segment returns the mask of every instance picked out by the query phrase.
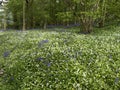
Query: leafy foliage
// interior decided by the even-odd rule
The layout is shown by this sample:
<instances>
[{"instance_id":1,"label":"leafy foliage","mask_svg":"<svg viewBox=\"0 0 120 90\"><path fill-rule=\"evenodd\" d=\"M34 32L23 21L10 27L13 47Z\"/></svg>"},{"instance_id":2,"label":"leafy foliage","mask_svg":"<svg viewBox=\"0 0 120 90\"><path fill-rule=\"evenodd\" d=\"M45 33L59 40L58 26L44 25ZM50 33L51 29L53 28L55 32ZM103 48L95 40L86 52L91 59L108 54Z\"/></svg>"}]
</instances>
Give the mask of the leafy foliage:
<instances>
[{"instance_id":1,"label":"leafy foliage","mask_svg":"<svg viewBox=\"0 0 120 90\"><path fill-rule=\"evenodd\" d=\"M119 32L112 31L110 31L115 33L110 35L112 36L108 36L107 32L103 34L100 35L102 36L94 35L79 35L74 33L68 32L60 32L54 31L50 32L38 31L26 31L22 32L18 31L13 31L9 32L1 32L0 35L0 57L1 63L0 61L0 66L4 71L4 75L0 76L0 89L7 90L76 90L80 89L85 90L83 89L94 90L102 90L100 89L109 90L116 90L120 88L120 72L119 74L120 68L120 36L116 35ZM10 54L7 53L7 57L4 57L4 53L10 51Z\"/></svg>"}]
</instances>

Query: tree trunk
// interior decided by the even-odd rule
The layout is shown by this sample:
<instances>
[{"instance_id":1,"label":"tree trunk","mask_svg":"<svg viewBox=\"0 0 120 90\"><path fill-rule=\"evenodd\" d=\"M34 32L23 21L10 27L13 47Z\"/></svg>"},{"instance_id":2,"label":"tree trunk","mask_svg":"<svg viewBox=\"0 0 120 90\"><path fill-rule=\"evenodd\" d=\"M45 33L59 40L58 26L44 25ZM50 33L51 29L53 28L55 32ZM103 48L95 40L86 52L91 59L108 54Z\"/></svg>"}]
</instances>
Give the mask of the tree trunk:
<instances>
[{"instance_id":1,"label":"tree trunk","mask_svg":"<svg viewBox=\"0 0 120 90\"><path fill-rule=\"evenodd\" d=\"M25 18L26 20L25 15L25 1L23 0L23 30L24 32L26 27Z\"/></svg>"},{"instance_id":2,"label":"tree trunk","mask_svg":"<svg viewBox=\"0 0 120 90\"><path fill-rule=\"evenodd\" d=\"M44 22L44 27L42 28L46 29L47 28L47 24L48 23Z\"/></svg>"},{"instance_id":3,"label":"tree trunk","mask_svg":"<svg viewBox=\"0 0 120 90\"><path fill-rule=\"evenodd\" d=\"M4 18L4 29L5 31L7 27L7 23L6 16L7 18L6 14L6 10L5 9Z\"/></svg>"},{"instance_id":4,"label":"tree trunk","mask_svg":"<svg viewBox=\"0 0 120 90\"><path fill-rule=\"evenodd\" d=\"M6 12L7 14L6 9L6 4L4 7L4 30L6 30L7 26L7 15Z\"/></svg>"},{"instance_id":5,"label":"tree trunk","mask_svg":"<svg viewBox=\"0 0 120 90\"><path fill-rule=\"evenodd\" d=\"M104 27L105 23L106 13L106 1L104 0L103 2L102 9L102 13L100 22L98 23L99 27L100 28Z\"/></svg>"},{"instance_id":6,"label":"tree trunk","mask_svg":"<svg viewBox=\"0 0 120 90\"><path fill-rule=\"evenodd\" d=\"M91 17L84 17L86 18L82 18L80 22L81 26L80 24L81 28L81 33L86 34L88 34L92 32L93 30L93 21Z\"/></svg>"}]
</instances>

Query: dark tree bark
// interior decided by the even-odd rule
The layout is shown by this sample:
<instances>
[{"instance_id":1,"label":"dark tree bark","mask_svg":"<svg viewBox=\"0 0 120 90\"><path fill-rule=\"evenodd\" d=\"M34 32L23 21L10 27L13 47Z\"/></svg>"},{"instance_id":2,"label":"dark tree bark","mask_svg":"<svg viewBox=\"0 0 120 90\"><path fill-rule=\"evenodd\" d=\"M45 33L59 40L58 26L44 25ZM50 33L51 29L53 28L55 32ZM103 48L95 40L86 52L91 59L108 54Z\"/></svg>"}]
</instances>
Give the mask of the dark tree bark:
<instances>
[{"instance_id":1,"label":"dark tree bark","mask_svg":"<svg viewBox=\"0 0 120 90\"><path fill-rule=\"evenodd\" d=\"M25 19L26 21L25 12L25 1L23 0L23 30L24 32L26 28L26 24Z\"/></svg>"}]
</instances>

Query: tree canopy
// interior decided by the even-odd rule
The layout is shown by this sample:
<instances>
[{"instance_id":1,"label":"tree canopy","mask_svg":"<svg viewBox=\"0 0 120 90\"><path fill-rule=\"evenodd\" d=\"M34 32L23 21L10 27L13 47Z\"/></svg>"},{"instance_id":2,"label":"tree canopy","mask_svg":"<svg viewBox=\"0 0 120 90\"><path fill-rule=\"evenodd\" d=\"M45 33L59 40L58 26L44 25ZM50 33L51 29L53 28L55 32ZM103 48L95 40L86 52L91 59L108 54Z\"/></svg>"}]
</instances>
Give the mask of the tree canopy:
<instances>
[{"instance_id":1,"label":"tree canopy","mask_svg":"<svg viewBox=\"0 0 120 90\"><path fill-rule=\"evenodd\" d=\"M94 26L101 27L102 27L106 24L114 21L115 22L119 22L120 20L120 1L118 0L110 0L112 1L106 0L9 0L9 1L6 7L7 7L6 11L7 15L6 18L7 20L7 27L9 28L22 29L23 25L23 23L25 23L24 25L26 29L37 28L45 28L49 25L62 25L69 26L72 24L80 24L80 31L84 33L88 33L92 32ZM13 22L12 24L8 22L8 21L12 21ZM25 6L25 7L22 6L26 5ZM25 15L24 17L22 16Z\"/></svg>"}]
</instances>

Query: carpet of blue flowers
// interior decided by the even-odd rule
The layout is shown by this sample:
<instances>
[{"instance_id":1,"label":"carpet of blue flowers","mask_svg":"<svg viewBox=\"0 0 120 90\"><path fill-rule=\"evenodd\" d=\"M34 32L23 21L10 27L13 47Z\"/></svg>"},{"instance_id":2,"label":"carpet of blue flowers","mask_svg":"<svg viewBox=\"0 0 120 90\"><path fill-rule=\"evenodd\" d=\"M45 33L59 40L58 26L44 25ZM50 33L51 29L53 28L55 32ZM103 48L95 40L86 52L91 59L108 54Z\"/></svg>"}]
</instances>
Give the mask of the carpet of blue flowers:
<instances>
[{"instance_id":1,"label":"carpet of blue flowers","mask_svg":"<svg viewBox=\"0 0 120 90\"><path fill-rule=\"evenodd\" d=\"M90 35L83 35L71 32L43 31L23 31L25 32L18 31L0 32L0 73L1 71L0 78L0 90L119 90L120 88L120 35L119 37L120 31L120 27L115 34L115 32L110 34L104 35L105 34L97 35L92 34Z\"/></svg>"}]
</instances>

